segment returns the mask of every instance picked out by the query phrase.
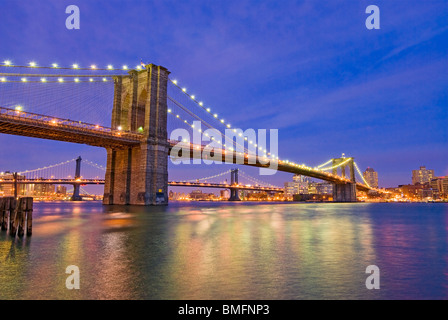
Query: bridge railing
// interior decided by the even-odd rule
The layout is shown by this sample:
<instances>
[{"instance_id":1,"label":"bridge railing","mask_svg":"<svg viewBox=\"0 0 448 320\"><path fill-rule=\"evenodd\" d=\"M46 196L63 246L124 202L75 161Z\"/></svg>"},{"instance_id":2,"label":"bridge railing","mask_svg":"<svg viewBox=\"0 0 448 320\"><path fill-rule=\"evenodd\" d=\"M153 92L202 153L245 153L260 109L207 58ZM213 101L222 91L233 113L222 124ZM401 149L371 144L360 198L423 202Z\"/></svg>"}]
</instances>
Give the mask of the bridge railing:
<instances>
[{"instance_id":1,"label":"bridge railing","mask_svg":"<svg viewBox=\"0 0 448 320\"><path fill-rule=\"evenodd\" d=\"M12 109L3 107L0 107L0 116L3 118L8 118L16 120L24 120L33 122L39 125L44 123L50 126L60 127L75 128L101 133L106 135L115 136L124 136L137 140L141 139L142 135L138 133L134 133L127 131L114 129L84 122L67 119L58 118L34 113L26 112L19 110Z\"/></svg>"}]
</instances>

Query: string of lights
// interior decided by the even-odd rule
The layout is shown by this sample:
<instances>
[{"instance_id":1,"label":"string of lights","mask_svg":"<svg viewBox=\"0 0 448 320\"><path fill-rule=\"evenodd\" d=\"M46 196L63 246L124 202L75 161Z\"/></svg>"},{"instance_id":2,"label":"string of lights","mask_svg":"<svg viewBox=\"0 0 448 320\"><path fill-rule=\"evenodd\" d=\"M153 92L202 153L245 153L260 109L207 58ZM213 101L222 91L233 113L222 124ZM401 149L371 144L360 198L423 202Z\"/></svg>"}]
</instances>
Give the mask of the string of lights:
<instances>
[{"instance_id":1,"label":"string of lights","mask_svg":"<svg viewBox=\"0 0 448 320\"><path fill-rule=\"evenodd\" d=\"M266 185L272 187L279 188L279 187L266 182L260 180L249 175L243 171L241 170L239 170L239 174L243 175L246 178L257 184L262 185Z\"/></svg>"},{"instance_id":2,"label":"string of lights","mask_svg":"<svg viewBox=\"0 0 448 320\"><path fill-rule=\"evenodd\" d=\"M334 169L344 165L345 164L351 160L351 158L347 158L347 159L340 163L336 165L330 167L324 168L319 169L323 171Z\"/></svg>"},{"instance_id":3,"label":"string of lights","mask_svg":"<svg viewBox=\"0 0 448 320\"><path fill-rule=\"evenodd\" d=\"M224 120L225 119L219 119L219 115L217 113L213 113L210 107L205 107L203 102L197 100L195 95L190 95L185 87L183 88L178 85L178 81L170 78L171 83L172 83L201 108L209 114L227 128L230 129L232 128L232 125ZM267 150L260 147L258 147L260 151L264 152L264 153L269 155L269 153L267 153ZM257 147L257 144L251 141L248 141L249 144L254 144L255 147ZM236 133L238 131L235 129L232 130ZM275 154L270 156L275 157Z\"/></svg>"},{"instance_id":4,"label":"string of lights","mask_svg":"<svg viewBox=\"0 0 448 320\"><path fill-rule=\"evenodd\" d=\"M200 121L200 122L205 124L208 128L217 130L217 129L212 126L209 124L204 120L197 116L182 105L175 100L170 97L167 98L174 103L180 108ZM187 120L183 119L179 114L176 114L175 116L189 126L194 130L196 130L201 133L203 133L203 130L199 128L195 128L194 124L190 124ZM211 139L226 148L226 144L222 144L219 140L215 140L212 136ZM220 134L224 139L232 140L224 134L218 130ZM236 142L237 145L242 147L244 151L244 152L248 153L248 149L243 146L242 146ZM172 109L168 109L168 114L173 114ZM229 149L230 151L234 151L234 147L230 147ZM204 135L208 136L207 132Z\"/></svg>"},{"instance_id":5,"label":"string of lights","mask_svg":"<svg viewBox=\"0 0 448 320\"><path fill-rule=\"evenodd\" d=\"M202 178L188 180L185 182L192 182L197 181L208 180L222 176L231 172L231 170L227 170L227 171L211 176Z\"/></svg>"},{"instance_id":6,"label":"string of lights","mask_svg":"<svg viewBox=\"0 0 448 320\"><path fill-rule=\"evenodd\" d=\"M105 67L100 67L96 64L92 64L87 67L81 67L79 63L75 63L70 66L61 66L57 63L52 63L51 66L38 65L37 62L33 61L30 62L26 65L16 65L10 60L5 60L0 66L1 67L29 68L38 69L49 69L72 70L88 70L93 71L91 70L110 71L126 71L130 70L129 64L125 64L118 68L113 66L114 65L109 64ZM138 65L134 68L138 70L143 70L143 65Z\"/></svg>"},{"instance_id":7,"label":"string of lights","mask_svg":"<svg viewBox=\"0 0 448 320\"><path fill-rule=\"evenodd\" d=\"M22 175L26 173L30 173L38 171L40 171L52 168L59 166L60 166L76 161L76 159L73 159L66 161L56 164L40 168L19 172L17 173Z\"/></svg>"},{"instance_id":8,"label":"string of lights","mask_svg":"<svg viewBox=\"0 0 448 320\"><path fill-rule=\"evenodd\" d=\"M370 188L370 185L369 184L364 177L361 172L357 164L356 163L355 161L354 163L354 167L355 165L356 171L357 171L359 175L367 186Z\"/></svg>"},{"instance_id":9,"label":"string of lights","mask_svg":"<svg viewBox=\"0 0 448 320\"><path fill-rule=\"evenodd\" d=\"M101 170L106 171L106 168L89 160L85 159L83 159L83 163L85 163L91 166Z\"/></svg>"},{"instance_id":10,"label":"string of lights","mask_svg":"<svg viewBox=\"0 0 448 320\"><path fill-rule=\"evenodd\" d=\"M61 78L56 81L50 81L46 78L42 78L38 81L28 80L27 78L23 78L19 81L20 80L9 80L5 77L1 77L0 79L0 83L98 83L110 81L106 78L102 79L101 81L95 80L91 77L88 81L84 81L77 78L71 81L68 81L63 78Z\"/></svg>"},{"instance_id":11,"label":"string of lights","mask_svg":"<svg viewBox=\"0 0 448 320\"><path fill-rule=\"evenodd\" d=\"M327 165L331 163L332 161L332 159L330 159L330 160L316 167L317 169L318 167L318 169Z\"/></svg>"}]
</instances>

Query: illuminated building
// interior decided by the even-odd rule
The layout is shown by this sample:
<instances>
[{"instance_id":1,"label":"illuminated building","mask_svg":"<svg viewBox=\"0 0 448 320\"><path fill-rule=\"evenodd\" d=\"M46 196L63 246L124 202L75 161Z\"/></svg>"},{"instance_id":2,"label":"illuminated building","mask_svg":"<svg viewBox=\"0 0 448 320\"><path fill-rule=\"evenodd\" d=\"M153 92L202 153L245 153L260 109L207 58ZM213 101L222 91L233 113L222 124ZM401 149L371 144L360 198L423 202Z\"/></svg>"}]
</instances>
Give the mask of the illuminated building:
<instances>
[{"instance_id":1,"label":"illuminated building","mask_svg":"<svg viewBox=\"0 0 448 320\"><path fill-rule=\"evenodd\" d=\"M438 192L439 197L444 199L448 198L448 176L444 176L446 177L439 177L431 180L430 184L431 188L432 188Z\"/></svg>"},{"instance_id":2,"label":"illuminated building","mask_svg":"<svg viewBox=\"0 0 448 320\"><path fill-rule=\"evenodd\" d=\"M434 170L425 169L427 168L425 166L421 166L419 170L413 170L412 173L412 184L414 184L414 185L418 183L422 184L429 183L434 177Z\"/></svg>"},{"instance_id":3,"label":"illuminated building","mask_svg":"<svg viewBox=\"0 0 448 320\"><path fill-rule=\"evenodd\" d=\"M364 178L370 186L374 188L378 188L378 174L374 169L369 167L364 171L363 176Z\"/></svg>"},{"instance_id":4,"label":"illuminated building","mask_svg":"<svg viewBox=\"0 0 448 320\"><path fill-rule=\"evenodd\" d=\"M1 184L0 187L0 194L3 196L14 196L14 185L13 183L10 183L6 184ZM0 172L0 180L13 182L14 178L13 173L12 173L8 171L6 172ZM26 189L24 184L19 184L18 187L18 196L22 196L26 194ZM18 174L17 179L17 180L21 180L25 179L25 176L19 175Z\"/></svg>"},{"instance_id":5,"label":"illuminated building","mask_svg":"<svg viewBox=\"0 0 448 320\"><path fill-rule=\"evenodd\" d=\"M67 188L65 186L59 185L58 187L57 185L56 192L58 194L66 195L67 191Z\"/></svg>"}]
</instances>

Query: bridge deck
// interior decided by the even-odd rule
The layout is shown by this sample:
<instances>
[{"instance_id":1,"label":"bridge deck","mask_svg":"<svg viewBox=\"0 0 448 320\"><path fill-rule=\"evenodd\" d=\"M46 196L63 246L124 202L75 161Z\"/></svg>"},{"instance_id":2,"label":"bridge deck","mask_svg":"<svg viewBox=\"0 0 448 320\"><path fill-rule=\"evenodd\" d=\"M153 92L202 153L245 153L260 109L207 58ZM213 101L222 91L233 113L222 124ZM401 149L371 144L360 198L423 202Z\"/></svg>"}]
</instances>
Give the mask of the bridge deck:
<instances>
[{"instance_id":1,"label":"bridge deck","mask_svg":"<svg viewBox=\"0 0 448 320\"><path fill-rule=\"evenodd\" d=\"M84 144L101 147L117 149L121 149L139 145L142 138L141 134L117 130L100 126L67 119L63 119L0 107L0 133L54 140L68 142ZM278 161L277 171L286 172L303 175L339 184L350 183L349 179L328 173L320 170L302 166L295 166L283 161ZM221 158L222 162L246 165L249 166L269 168L269 164L263 164L259 161L253 161L255 156L241 155L233 153L233 157L227 155L225 150L217 150L217 159ZM202 153L205 146L188 145L190 151L188 155L179 155L190 159L202 157ZM373 189L360 183L356 183L357 190L366 191ZM168 141L170 149L179 143L176 141Z\"/></svg>"},{"instance_id":2,"label":"bridge deck","mask_svg":"<svg viewBox=\"0 0 448 320\"><path fill-rule=\"evenodd\" d=\"M214 183L188 182L182 181L169 181L168 186L189 187L216 188L223 189L229 189L231 188L245 190L261 191L274 192L284 192L283 188L272 187L268 187L243 185L234 185ZM103 185L106 181L103 179L19 179L16 184L50 184L57 185L61 184L82 185ZM0 179L0 185L5 184L14 184L14 180L10 179L4 180Z\"/></svg>"},{"instance_id":3,"label":"bridge deck","mask_svg":"<svg viewBox=\"0 0 448 320\"><path fill-rule=\"evenodd\" d=\"M141 135L136 133L125 132L82 122L52 117L0 107L0 133L1 133L54 140L67 142L78 143L101 147L122 148L139 144L141 139Z\"/></svg>"}]
</instances>

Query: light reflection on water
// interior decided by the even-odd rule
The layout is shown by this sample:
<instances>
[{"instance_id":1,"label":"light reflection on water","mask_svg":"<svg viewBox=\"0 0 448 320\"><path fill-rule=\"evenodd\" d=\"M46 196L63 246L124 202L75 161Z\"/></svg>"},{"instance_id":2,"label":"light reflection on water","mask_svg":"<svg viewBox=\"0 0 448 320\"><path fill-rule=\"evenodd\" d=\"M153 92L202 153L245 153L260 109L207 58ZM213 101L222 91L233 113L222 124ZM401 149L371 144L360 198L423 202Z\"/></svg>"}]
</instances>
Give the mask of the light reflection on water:
<instances>
[{"instance_id":1,"label":"light reflection on water","mask_svg":"<svg viewBox=\"0 0 448 320\"><path fill-rule=\"evenodd\" d=\"M431 298L446 299L448 295L448 204L273 204L255 205L228 203L216 203L172 204L168 207L104 207L97 203L61 203L35 203L33 237L13 240L4 232L0 232L0 299L334 299L378 299ZM381 290L367 290L365 286L365 268L373 263L381 269ZM81 290L68 290L65 286L65 267L77 264L81 273Z\"/></svg>"}]
</instances>

